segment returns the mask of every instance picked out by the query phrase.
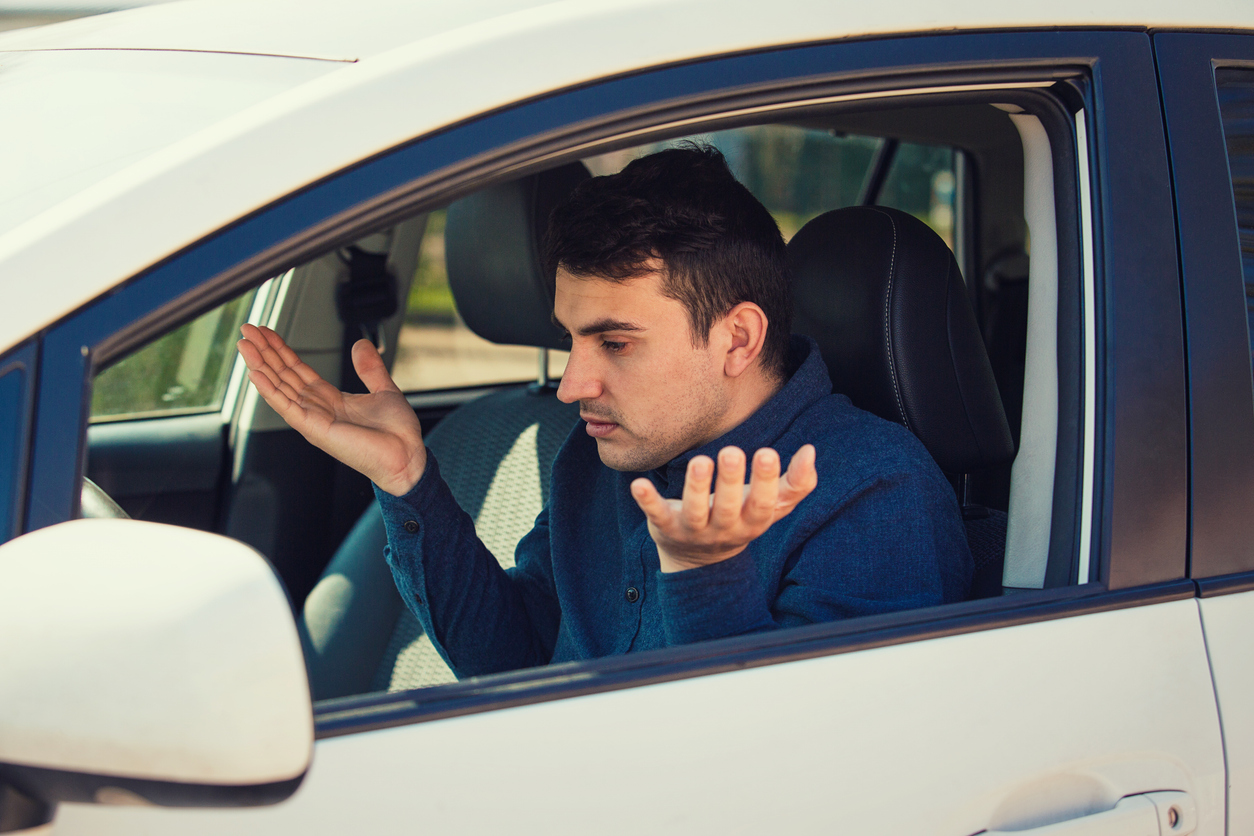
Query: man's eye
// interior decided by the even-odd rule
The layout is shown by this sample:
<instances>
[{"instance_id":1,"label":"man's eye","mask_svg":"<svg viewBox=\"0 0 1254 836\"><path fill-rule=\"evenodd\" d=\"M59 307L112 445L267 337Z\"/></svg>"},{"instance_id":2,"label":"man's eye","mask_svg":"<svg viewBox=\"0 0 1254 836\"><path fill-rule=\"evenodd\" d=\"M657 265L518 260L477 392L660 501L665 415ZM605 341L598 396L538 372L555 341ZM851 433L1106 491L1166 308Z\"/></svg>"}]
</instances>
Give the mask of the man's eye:
<instances>
[{"instance_id":1,"label":"man's eye","mask_svg":"<svg viewBox=\"0 0 1254 836\"><path fill-rule=\"evenodd\" d=\"M602 347L606 350L612 353L619 353L625 348L626 344L622 342L618 342L603 340L602 343Z\"/></svg>"}]
</instances>

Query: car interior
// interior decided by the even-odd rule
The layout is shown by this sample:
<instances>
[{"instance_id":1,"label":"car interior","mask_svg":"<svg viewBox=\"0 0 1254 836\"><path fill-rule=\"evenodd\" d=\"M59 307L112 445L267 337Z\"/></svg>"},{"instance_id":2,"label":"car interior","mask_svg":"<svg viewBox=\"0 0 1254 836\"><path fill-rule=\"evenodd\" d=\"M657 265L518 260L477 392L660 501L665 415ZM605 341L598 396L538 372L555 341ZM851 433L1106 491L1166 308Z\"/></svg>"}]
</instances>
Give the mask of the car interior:
<instances>
[{"instance_id":1,"label":"car interior","mask_svg":"<svg viewBox=\"0 0 1254 836\"><path fill-rule=\"evenodd\" d=\"M710 119L703 124L607 138L492 179L292 268L208 310L96 373L82 515L128 516L224 533L265 554L285 583L299 622L315 699L436 686L456 679L397 592L383 557L386 534L368 481L306 443L258 398L235 359L234 342L243 321L272 326L318 373L347 391L364 391L349 362L348 347L363 336L375 342L423 424L426 441L460 505L474 518L478 535L505 568L546 500L551 462L577 419L578 407L557 401L563 339L550 320L554 282L539 258L549 211L584 178L617 170L635 157L679 141L709 142L724 152L733 170L775 215L786 238L794 285L794 330L817 340L837 391L864 409L905 426L921 440L953 484L976 563L972 600L1087 582L1087 566L1080 561L1084 332L1076 123L1062 93L1036 88L861 100Z\"/></svg>"}]
</instances>

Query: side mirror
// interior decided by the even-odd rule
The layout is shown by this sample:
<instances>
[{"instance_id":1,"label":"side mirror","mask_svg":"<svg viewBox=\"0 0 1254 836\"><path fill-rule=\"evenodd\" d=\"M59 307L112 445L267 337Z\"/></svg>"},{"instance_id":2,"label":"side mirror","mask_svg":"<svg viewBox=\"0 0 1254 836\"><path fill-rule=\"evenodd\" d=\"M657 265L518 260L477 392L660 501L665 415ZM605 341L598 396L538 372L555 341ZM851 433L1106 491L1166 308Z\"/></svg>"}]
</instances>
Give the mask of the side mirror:
<instances>
[{"instance_id":1,"label":"side mirror","mask_svg":"<svg viewBox=\"0 0 1254 836\"><path fill-rule=\"evenodd\" d=\"M280 582L262 556L235 540L188 529L131 520L72 520L0 544L0 830L36 824L57 802L144 803L171 806L230 806L275 803L298 788L312 757L313 725L308 680L291 608Z\"/></svg>"}]
</instances>

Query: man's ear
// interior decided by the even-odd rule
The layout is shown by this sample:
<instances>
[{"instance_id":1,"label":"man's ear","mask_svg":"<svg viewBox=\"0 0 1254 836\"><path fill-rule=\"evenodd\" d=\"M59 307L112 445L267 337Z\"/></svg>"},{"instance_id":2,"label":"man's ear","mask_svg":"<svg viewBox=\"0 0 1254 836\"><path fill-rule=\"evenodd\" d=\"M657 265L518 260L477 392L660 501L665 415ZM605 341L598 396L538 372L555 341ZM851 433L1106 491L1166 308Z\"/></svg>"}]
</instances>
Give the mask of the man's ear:
<instances>
[{"instance_id":1,"label":"man's ear","mask_svg":"<svg viewBox=\"0 0 1254 836\"><path fill-rule=\"evenodd\" d=\"M769 323L764 312L758 305L747 301L736 304L715 327L723 328L730 338L730 342L724 363L724 372L731 377L738 377L755 364L762 351Z\"/></svg>"}]
</instances>

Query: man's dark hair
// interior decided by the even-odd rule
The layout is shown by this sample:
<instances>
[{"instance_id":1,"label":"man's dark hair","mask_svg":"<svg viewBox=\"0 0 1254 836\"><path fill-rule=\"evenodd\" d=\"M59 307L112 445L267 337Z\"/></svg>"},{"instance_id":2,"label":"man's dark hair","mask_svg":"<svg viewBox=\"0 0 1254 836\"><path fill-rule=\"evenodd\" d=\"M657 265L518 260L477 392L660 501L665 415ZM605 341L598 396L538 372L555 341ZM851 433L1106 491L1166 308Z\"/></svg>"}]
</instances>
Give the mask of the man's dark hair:
<instances>
[{"instance_id":1,"label":"man's dark hair","mask_svg":"<svg viewBox=\"0 0 1254 836\"><path fill-rule=\"evenodd\" d=\"M761 356L764 370L781 380L786 378L792 306L784 240L771 214L732 174L722 154L710 146L684 145L637 159L616 174L586 180L551 214L546 243L546 261L551 271L559 266L575 276L622 282L648 272L648 261L659 258L664 264L662 292L682 303L688 312L694 345L707 345L712 325L740 302L750 301L762 308L769 322Z\"/></svg>"}]
</instances>

